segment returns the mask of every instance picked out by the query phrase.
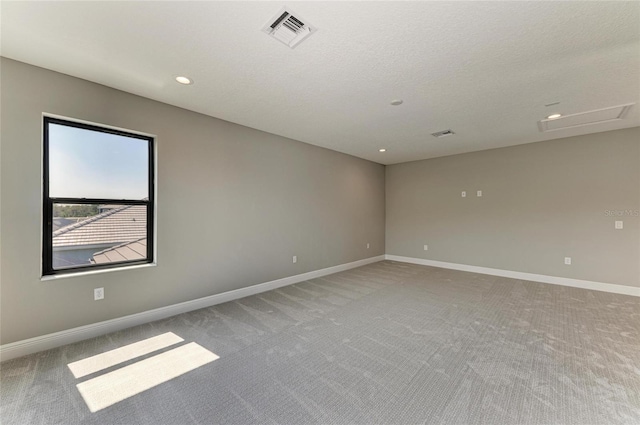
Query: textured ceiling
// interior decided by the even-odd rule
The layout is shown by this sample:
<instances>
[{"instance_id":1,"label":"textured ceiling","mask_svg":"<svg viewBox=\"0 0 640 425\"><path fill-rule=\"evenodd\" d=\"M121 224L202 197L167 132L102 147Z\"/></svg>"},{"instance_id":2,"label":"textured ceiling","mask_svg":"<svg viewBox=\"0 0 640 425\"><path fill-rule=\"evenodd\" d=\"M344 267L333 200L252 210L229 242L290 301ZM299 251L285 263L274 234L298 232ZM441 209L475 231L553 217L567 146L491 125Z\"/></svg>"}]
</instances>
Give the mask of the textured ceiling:
<instances>
[{"instance_id":1,"label":"textured ceiling","mask_svg":"<svg viewBox=\"0 0 640 425\"><path fill-rule=\"evenodd\" d=\"M278 2L2 2L1 7L1 55L261 130L387 164L506 146L640 125L640 106L633 107L625 120L541 134L536 122L554 112L569 114L640 101L640 2L288 2L292 9L319 29L293 50L262 33L259 29L285 4ZM187 75L196 82L189 87L175 83L175 75ZM451 128L457 134L438 140L429 134ZM404 99L402 106L390 106L392 99Z\"/></svg>"}]
</instances>

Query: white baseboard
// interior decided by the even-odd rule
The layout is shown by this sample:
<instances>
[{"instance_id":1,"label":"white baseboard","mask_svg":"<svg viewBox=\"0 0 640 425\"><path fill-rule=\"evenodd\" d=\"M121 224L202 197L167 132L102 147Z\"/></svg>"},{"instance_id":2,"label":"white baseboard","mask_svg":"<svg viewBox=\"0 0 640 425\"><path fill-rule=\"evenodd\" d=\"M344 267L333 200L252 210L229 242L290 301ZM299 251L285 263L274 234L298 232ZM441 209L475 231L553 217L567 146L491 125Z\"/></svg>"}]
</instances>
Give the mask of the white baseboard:
<instances>
[{"instance_id":1,"label":"white baseboard","mask_svg":"<svg viewBox=\"0 0 640 425\"><path fill-rule=\"evenodd\" d=\"M471 272L511 278L580 288L634 296L640 296L640 288L616 284L590 281L568 278L544 275L490 268L453 263L424 259L391 255L386 254L384 259L388 260L408 263Z\"/></svg>"},{"instance_id":2,"label":"white baseboard","mask_svg":"<svg viewBox=\"0 0 640 425\"><path fill-rule=\"evenodd\" d=\"M381 255L361 260L296 275L222 293L176 304L126 316L28 339L0 346L0 361L4 361L46 350L138 325L162 319L183 313L234 300L308 280L351 269L372 263L384 260L385 256Z\"/></svg>"}]
</instances>

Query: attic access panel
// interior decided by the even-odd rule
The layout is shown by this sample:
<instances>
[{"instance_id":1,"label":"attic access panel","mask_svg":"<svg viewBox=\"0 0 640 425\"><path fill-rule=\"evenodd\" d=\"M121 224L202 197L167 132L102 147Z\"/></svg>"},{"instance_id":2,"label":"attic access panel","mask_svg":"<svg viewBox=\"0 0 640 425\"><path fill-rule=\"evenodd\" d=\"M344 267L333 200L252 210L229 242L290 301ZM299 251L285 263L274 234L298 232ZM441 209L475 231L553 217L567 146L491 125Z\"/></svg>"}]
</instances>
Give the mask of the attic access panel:
<instances>
[{"instance_id":1,"label":"attic access panel","mask_svg":"<svg viewBox=\"0 0 640 425\"><path fill-rule=\"evenodd\" d=\"M627 104L590 111L561 116L560 118L549 118L538 121L539 131L546 132L579 127L590 125L610 122L624 119L634 104Z\"/></svg>"}]
</instances>

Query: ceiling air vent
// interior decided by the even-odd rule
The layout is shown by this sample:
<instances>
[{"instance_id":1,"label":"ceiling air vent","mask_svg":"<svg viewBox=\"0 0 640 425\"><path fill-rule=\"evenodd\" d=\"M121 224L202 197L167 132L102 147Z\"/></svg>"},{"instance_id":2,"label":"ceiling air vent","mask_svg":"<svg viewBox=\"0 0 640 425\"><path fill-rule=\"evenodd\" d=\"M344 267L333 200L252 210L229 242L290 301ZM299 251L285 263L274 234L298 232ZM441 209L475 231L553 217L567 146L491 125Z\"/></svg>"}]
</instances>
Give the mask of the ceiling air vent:
<instances>
[{"instance_id":1,"label":"ceiling air vent","mask_svg":"<svg viewBox=\"0 0 640 425\"><path fill-rule=\"evenodd\" d=\"M545 119L538 121L538 127L541 132L546 132L589 125L609 122L621 120L626 116L629 110L634 104L627 104L618 106L584 112L568 115L564 115L559 118L551 119Z\"/></svg>"},{"instance_id":2,"label":"ceiling air vent","mask_svg":"<svg viewBox=\"0 0 640 425\"><path fill-rule=\"evenodd\" d=\"M432 133L432 136L439 138L450 136L456 134L450 129L442 131L441 131L434 133Z\"/></svg>"},{"instance_id":3,"label":"ceiling air vent","mask_svg":"<svg viewBox=\"0 0 640 425\"><path fill-rule=\"evenodd\" d=\"M297 14L287 8L284 8L271 19L267 23L261 30L291 48L294 48L310 35L317 30Z\"/></svg>"}]
</instances>

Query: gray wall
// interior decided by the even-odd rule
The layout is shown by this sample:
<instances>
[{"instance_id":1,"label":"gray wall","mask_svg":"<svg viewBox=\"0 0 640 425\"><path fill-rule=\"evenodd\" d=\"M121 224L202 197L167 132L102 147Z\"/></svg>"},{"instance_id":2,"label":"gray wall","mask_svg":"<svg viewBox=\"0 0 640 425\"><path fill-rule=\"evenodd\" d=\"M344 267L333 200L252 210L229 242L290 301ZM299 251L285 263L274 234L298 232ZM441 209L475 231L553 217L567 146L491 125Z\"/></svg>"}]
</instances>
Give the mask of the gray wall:
<instances>
[{"instance_id":1,"label":"gray wall","mask_svg":"<svg viewBox=\"0 0 640 425\"><path fill-rule=\"evenodd\" d=\"M640 286L640 141L640 127L627 129L388 166L386 172L386 253L395 255L632 286ZM614 230L614 220L624 220L624 230ZM572 257L572 266L564 265L564 257ZM483 190L483 197L476 197L476 190ZM467 198L461 198L461 192L467 190ZM620 211L621 217L609 216ZM427 252L422 248L426 243L429 247ZM625 210L633 210L626 216Z\"/></svg>"},{"instance_id":2,"label":"gray wall","mask_svg":"<svg viewBox=\"0 0 640 425\"><path fill-rule=\"evenodd\" d=\"M2 344L114 318L293 275L384 254L384 167L364 160L226 122L57 73L2 58L1 81L1 340ZM44 112L155 134L158 142L158 266L43 282L40 278L41 244L41 127ZM105 287L106 298L101 302L92 301L95 287ZM298 255L297 265L292 263L292 255Z\"/></svg>"}]
</instances>

